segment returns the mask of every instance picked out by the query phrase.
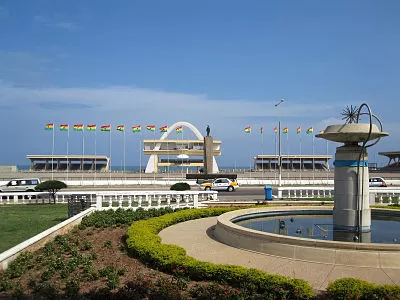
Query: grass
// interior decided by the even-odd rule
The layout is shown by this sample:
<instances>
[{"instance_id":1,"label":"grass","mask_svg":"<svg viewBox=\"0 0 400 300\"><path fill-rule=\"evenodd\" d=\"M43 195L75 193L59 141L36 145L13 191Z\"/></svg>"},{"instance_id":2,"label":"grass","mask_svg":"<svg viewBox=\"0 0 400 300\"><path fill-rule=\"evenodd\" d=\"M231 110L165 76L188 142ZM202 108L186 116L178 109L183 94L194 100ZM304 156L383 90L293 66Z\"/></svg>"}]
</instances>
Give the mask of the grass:
<instances>
[{"instance_id":1,"label":"grass","mask_svg":"<svg viewBox=\"0 0 400 300\"><path fill-rule=\"evenodd\" d=\"M29 238L34 236L55 225L68 218L68 208L67 204L35 204L21 205L5 205L0 206L0 253L5 251Z\"/></svg>"}]
</instances>

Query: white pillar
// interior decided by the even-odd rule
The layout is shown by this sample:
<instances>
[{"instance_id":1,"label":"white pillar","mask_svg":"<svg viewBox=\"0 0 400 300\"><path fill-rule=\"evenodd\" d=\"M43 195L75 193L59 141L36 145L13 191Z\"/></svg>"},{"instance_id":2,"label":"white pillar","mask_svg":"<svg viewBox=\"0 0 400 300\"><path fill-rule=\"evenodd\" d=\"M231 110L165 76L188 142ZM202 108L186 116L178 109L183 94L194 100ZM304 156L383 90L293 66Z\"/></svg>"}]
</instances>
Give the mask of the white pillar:
<instances>
[{"instance_id":1,"label":"white pillar","mask_svg":"<svg viewBox=\"0 0 400 300\"><path fill-rule=\"evenodd\" d=\"M335 189L335 203L333 211L333 223L336 229L352 231L356 231L359 224L361 232L369 232L371 224L371 211L369 206L368 157L366 151L361 155L360 168L357 167L360 155L361 147L357 145L345 145L336 149L335 164L335 179L334 183ZM359 170L359 176L356 175Z\"/></svg>"}]
</instances>

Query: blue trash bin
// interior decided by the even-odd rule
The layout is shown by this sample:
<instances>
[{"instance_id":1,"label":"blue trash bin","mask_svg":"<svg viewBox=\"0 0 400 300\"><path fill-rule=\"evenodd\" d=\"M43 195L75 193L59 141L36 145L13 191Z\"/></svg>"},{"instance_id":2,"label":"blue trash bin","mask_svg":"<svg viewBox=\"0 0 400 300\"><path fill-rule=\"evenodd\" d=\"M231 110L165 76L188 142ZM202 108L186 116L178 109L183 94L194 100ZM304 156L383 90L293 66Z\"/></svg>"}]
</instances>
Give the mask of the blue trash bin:
<instances>
[{"instance_id":1,"label":"blue trash bin","mask_svg":"<svg viewBox=\"0 0 400 300\"><path fill-rule=\"evenodd\" d=\"M272 194L272 187L268 185L267 184L264 188L265 192L265 200L268 200L269 201L273 199Z\"/></svg>"}]
</instances>

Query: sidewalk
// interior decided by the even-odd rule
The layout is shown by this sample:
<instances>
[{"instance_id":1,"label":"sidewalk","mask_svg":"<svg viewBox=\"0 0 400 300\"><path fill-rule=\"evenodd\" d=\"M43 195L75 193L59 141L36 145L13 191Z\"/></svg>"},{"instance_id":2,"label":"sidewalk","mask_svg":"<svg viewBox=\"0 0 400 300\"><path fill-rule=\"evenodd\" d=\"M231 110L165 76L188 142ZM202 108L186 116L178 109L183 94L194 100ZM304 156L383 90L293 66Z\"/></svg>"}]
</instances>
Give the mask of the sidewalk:
<instances>
[{"instance_id":1,"label":"sidewalk","mask_svg":"<svg viewBox=\"0 0 400 300\"><path fill-rule=\"evenodd\" d=\"M236 248L220 243L213 238L213 227L216 223L216 217L207 218L184 222L169 227L163 230L159 234L163 243L170 244L175 244L186 249L188 255L200 260L220 264L230 264L259 269L271 274L276 274L303 279L309 282L312 287L317 290L323 290L327 288L328 283L340 278L349 277L358 278L363 280L380 284L395 284L400 285L400 268L379 268L350 266L319 263L297 260L264 254Z\"/></svg>"}]
</instances>

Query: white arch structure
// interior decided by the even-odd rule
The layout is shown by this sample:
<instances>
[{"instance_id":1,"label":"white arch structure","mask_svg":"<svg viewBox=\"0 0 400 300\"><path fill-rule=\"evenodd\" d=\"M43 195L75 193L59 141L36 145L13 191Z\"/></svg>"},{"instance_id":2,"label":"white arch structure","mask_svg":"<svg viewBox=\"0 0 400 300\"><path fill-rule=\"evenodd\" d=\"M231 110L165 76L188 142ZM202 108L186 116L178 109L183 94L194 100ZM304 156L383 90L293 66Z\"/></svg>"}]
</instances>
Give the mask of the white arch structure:
<instances>
[{"instance_id":1,"label":"white arch structure","mask_svg":"<svg viewBox=\"0 0 400 300\"><path fill-rule=\"evenodd\" d=\"M166 140L170 133L174 131L177 127L184 126L190 129L200 141L203 141L203 136L200 132L195 126L190 123L182 121L179 121L168 127L168 131L164 133L163 134L160 138L160 140ZM158 162L158 155L156 154L151 154L148 161L145 171L145 173L151 173L158 172L155 167L155 163L156 159ZM219 169L215 159L215 157L213 157L213 171L218 174L219 170ZM156 151L160 150L161 144L162 143L156 143L156 144L153 150Z\"/></svg>"}]
</instances>

